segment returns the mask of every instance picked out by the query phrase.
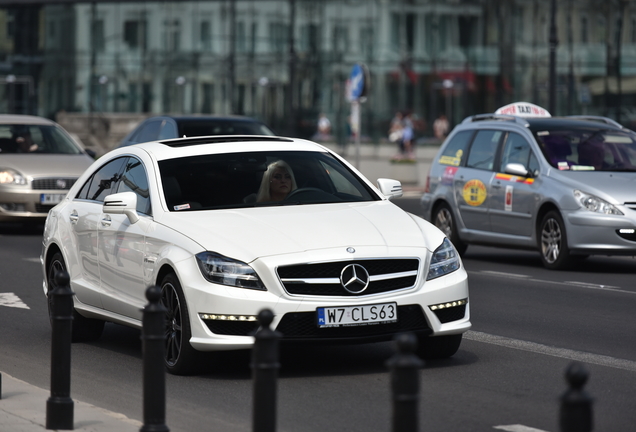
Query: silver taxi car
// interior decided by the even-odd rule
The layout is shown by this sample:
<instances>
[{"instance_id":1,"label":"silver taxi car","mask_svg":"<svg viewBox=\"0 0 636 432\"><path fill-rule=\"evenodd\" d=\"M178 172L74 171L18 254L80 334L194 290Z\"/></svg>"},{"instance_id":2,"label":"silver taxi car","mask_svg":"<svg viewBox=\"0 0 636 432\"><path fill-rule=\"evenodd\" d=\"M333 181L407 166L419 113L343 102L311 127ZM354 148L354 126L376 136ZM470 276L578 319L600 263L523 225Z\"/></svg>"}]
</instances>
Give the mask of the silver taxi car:
<instances>
[{"instance_id":1,"label":"silver taxi car","mask_svg":"<svg viewBox=\"0 0 636 432\"><path fill-rule=\"evenodd\" d=\"M552 269L570 268L582 258L592 255L636 255L636 133L608 118L591 116L552 117L545 109L531 103L519 102L502 107L494 113L471 116L455 127L441 147L431 166L421 203L425 218L443 230L462 254L470 244L539 250L544 267Z\"/></svg>"}]
</instances>

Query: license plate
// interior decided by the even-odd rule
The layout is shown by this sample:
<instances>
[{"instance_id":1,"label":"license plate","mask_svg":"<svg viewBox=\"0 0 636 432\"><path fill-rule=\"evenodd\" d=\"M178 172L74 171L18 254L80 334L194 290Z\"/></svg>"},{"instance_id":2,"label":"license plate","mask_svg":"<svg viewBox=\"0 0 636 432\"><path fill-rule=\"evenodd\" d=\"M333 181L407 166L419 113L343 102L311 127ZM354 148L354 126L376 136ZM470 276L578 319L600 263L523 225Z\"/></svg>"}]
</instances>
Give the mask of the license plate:
<instances>
[{"instance_id":1,"label":"license plate","mask_svg":"<svg viewBox=\"0 0 636 432\"><path fill-rule=\"evenodd\" d=\"M66 195L67 194L41 194L40 198L40 202L41 204L50 205L54 205L59 203L63 200Z\"/></svg>"},{"instance_id":2,"label":"license plate","mask_svg":"<svg viewBox=\"0 0 636 432\"><path fill-rule=\"evenodd\" d=\"M317 308L317 319L318 327L322 328L327 327L335 327L356 326L377 324L395 322L397 321L397 307L396 303L384 303L379 304L356 306L324 307Z\"/></svg>"}]
</instances>

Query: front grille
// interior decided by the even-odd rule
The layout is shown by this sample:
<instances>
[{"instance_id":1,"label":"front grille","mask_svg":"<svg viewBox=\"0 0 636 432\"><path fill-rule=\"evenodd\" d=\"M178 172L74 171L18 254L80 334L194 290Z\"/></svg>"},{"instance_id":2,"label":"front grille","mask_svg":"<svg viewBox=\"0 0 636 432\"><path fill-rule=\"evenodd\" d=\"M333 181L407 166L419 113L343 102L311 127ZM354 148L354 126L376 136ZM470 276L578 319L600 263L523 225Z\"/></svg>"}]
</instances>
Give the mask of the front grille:
<instances>
[{"instance_id":1,"label":"front grille","mask_svg":"<svg viewBox=\"0 0 636 432\"><path fill-rule=\"evenodd\" d=\"M51 205L45 205L37 203L35 205L35 209L37 213L47 213L55 206Z\"/></svg>"},{"instance_id":2,"label":"front grille","mask_svg":"<svg viewBox=\"0 0 636 432\"><path fill-rule=\"evenodd\" d=\"M419 265L419 259L412 259L385 259L359 260L282 266L277 269L277 273L286 291L293 295L342 296L358 296L375 294L415 287ZM344 288L340 280L343 269L350 264L358 264L365 268L369 275L370 279L368 287L360 293L351 293Z\"/></svg>"},{"instance_id":3,"label":"front grille","mask_svg":"<svg viewBox=\"0 0 636 432\"><path fill-rule=\"evenodd\" d=\"M466 311L466 304L459 306L441 309L435 310L434 312L437 317L441 323L446 323L459 320L464 318Z\"/></svg>"},{"instance_id":4,"label":"front grille","mask_svg":"<svg viewBox=\"0 0 636 432\"><path fill-rule=\"evenodd\" d=\"M388 340L397 333L409 331L430 333L430 328L420 305L404 305L398 307L398 321L391 323L357 326L338 327L318 328L316 312L306 312L288 313L284 315L276 330L282 333L283 340L328 340L352 338L373 338L379 340Z\"/></svg>"},{"instance_id":5,"label":"front grille","mask_svg":"<svg viewBox=\"0 0 636 432\"><path fill-rule=\"evenodd\" d=\"M40 178L32 180L32 189L37 190L67 190L71 188L75 182L76 182L77 178L67 178L57 177L55 178Z\"/></svg>"}]
</instances>

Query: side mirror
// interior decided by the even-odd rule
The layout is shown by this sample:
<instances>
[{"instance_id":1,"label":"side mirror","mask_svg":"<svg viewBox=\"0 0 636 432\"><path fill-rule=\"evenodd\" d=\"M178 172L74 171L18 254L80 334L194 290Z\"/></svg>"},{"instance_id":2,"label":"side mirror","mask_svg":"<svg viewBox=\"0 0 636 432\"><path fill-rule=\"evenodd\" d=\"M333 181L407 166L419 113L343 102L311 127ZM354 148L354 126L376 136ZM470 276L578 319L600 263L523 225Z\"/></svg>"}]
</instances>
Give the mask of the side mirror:
<instances>
[{"instance_id":1,"label":"side mirror","mask_svg":"<svg viewBox=\"0 0 636 432\"><path fill-rule=\"evenodd\" d=\"M383 195L390 199L394 198L398 198L403 196L403 190L400 181L396 180L383 178L379 178L377 181L377 185Z\"/></svg>"},{"instance_id":2,"label":"side mirror","mask_svg":"<svg viewBox=\"0 0 636 432\"><path fill-rule=\"evenodd\" d=\"M109 195L104 199L103 212L107 214L125 214L132 224L136 223L139 219L136 209L137 203L137 195L133 192L123 192L120 193Z\"/></svg>"},{"instance_id":3,"label":"side mirror","mask_svg":"<svg viewBox=\"0 0 636 432\"><path fill-rule=\"evenodd\" d=\"M524 165L517 163L510 163L505 166L505 173L519 176L524 177L530 177L531 173L524 167Z\"/></svg>"}]
</instances>

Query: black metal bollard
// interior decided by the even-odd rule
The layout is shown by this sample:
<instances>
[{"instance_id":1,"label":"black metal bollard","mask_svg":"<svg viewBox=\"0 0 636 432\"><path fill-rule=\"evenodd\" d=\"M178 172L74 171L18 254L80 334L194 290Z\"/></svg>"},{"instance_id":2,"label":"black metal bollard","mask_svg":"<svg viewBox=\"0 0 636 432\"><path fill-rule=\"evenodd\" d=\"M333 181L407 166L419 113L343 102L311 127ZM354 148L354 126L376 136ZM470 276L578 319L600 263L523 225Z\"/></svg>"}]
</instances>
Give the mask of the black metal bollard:
<instances>
[{"instance_id":1,"label":"black metal bollard","mask_svg":"<svg viewBox=\"0 0 636 432\"><path fill-rule=\"evenodd\" d=\"M592 406L593 400L583 388L588 379L589 374L582 364L578 362L572 362L567 368L565 376L569 386L561 397L560 414L560 432L590 432L593 428L593 417Z\"/></svg>"},{"instance_id":2,"label":"black metal bollard","mask_svg":"<svg viewBox=\"0 0 636 432\"><path fill-rule=\"evenodd\" d=\"M276 403L278 371L280 367L278 359L278 348L281 334L269 328L275 315L268 308L259 312L258 321L261 326L260 330L255 335L255 343L252 351L253 391L253 432L276 432Z\"/></svg>"},{"instance_id":3,"label":"black metal bollard","mask_svg":"<svg viewBox=\"0 0 636 432\"><path fill-rule=\"evenodd\" d=\"M417 344L417 338L411 333L404 333L394 337L397 344L397 353L388 360L387 364L391 372L391 381L393 408L392 421L392 432L416 432L418 428L419 375L418 371L424 364L422 360L414 354Z\"/></svg>"},{"instance_id":4,"label":"black metal bollard","mask_svg":"<svg viewBox=\"0 0 636 432\"><path fill-rule=\"evenodd\" d=\"M46 429L52 429L73 430L74 403L70 396L71 364L71 346L73 311L73 294L69 285L70 277L66 271L58 271L53 277L57 286L51 293L52 297L52 334L51 357L51 394L46 404Z\"/></svg>"},{"instance_id":5,"label":"black metal bollard","mask_svg":"<svg viewBox=\"0 0 636 432\"><path fill-rule=\"evenodd\" d=\"M161 289L157 286L151 286L146 291L146 297L149 302L143 310L142 326L143 376L143 413L144 425L140 428L140 432L167 432L170 430L165 423L166 402L165 365L164 361L165 349L166 308L160 303Z\"/></svg>"}]
</instances>

